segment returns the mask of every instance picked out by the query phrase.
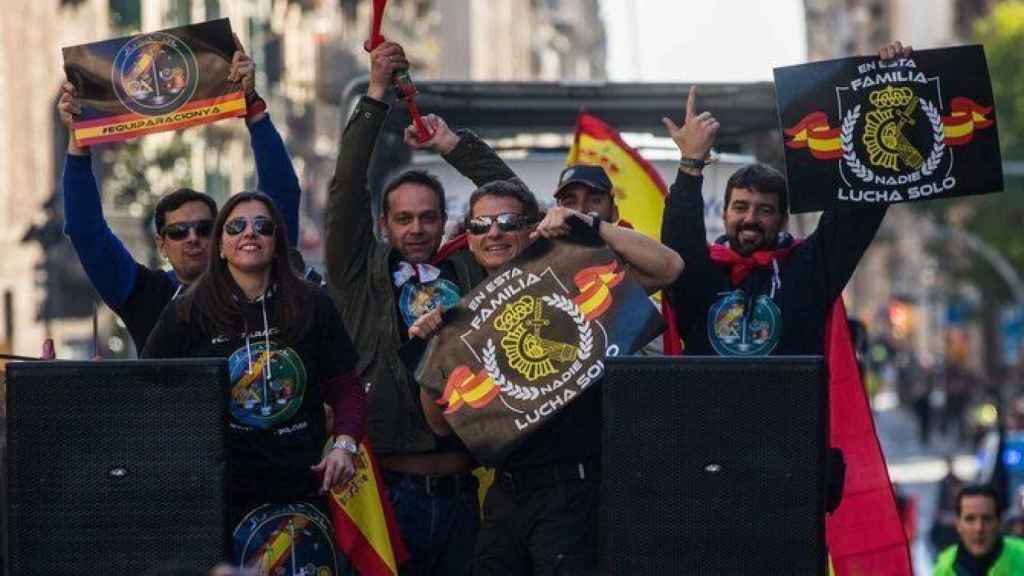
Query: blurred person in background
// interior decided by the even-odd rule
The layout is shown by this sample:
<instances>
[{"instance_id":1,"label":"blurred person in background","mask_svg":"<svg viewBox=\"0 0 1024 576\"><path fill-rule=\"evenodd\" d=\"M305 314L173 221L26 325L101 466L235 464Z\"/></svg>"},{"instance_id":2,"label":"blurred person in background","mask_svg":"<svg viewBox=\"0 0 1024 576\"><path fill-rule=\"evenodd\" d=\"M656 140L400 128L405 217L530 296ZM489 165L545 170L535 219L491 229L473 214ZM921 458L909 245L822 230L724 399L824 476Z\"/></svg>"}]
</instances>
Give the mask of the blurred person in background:
<instances>
[{"instance_id":1,"label":"blurred person in background","mask_svg":"<svg viewBox=\"0 0 1024 576\"><path fill-rule=\"evenodd\" d=\"M1000 535L1002 509L998 494L991 486L970 486L961 490L956 499L956 529L960 539L958 544L949 546L938 556L933 576L1008 576L1024 574L1024 541L1014 537Z\"/></svg>"}]
</instances>

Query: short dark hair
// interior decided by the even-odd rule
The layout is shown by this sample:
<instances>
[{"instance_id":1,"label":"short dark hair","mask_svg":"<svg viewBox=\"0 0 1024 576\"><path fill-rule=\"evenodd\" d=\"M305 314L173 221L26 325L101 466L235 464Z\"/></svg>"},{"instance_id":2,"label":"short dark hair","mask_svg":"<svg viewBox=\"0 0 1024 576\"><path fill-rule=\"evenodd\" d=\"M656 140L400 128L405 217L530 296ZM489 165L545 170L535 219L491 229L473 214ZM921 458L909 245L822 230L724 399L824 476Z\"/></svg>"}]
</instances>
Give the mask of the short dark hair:
<instances>
[{"instance_id":1,"label":"short dark hair","mask_svg":"<svg viewBox=\"0 0 1024 576\"><path fill-rule=\"evenodd\" d=\"M465 220L467 224L472 217L473 208L477 201L486 196L504 197L516 199L523 205L523 216L534 222L538 221L540 212L539 205L534 195L521 180L515 178L507 180L496 180L483 185L472 193L469 199Z\"/></svg>"},{"instance_id":2,"label":"short dark hair","mask_svg":"<svg viewBox=\"0 0 1024 576\"><path fill-rule=\"evenodd\" d=\"M727 182L725 194L724 209L728 209L731 197L731 193L734 188L746 188L764 194L773 194L778 196L778 206L780 214L788 215L788 202L785 178L779 171L767 165L760 163L744 165L732 175Z\"/></svg>"},{"instance_id":3,"label":"short dark hair","mask_svg":"<svg viewBox=\"0 0 1024 576\"><path fill-rule=\"evenodd\" d=\"M442 214L446 214L446 205L445 192L442 184L437 177L424 170L416 169L411 169L403 172L389 182L385 187L382 194L381 205L381 214L385 216L389 213L389 196L395 189L402 185L409 183L417 184L428 187L435 193L440 210Z\"/></svg>"},{"instance_id":4,"label":"short dark hair","mask_svg":"<svg viewBox=\"0 0 1024 576\"><path fill-rule=\"evenodd\" d=\"M955 511L958 518L961 514L961 504L964 497L979 496L991 498L995 505L996 514L997 518L1002 516L1003 508L1000 494L991 484L984 484L982 485L974 485L963 487L957 495L955 505Z\"/></svg>"},{"instance_id":5,"label":"short dark hair","mask_svg":"<svg viewBox=\"0 0 1024 576\"><path fill-rule=\"evenodd\" d=\"M166 223L166 214L179 208L186 203L193 201L198 201L202 202L209 208L211 215L211 219L215 218L217 214L217 203L208 195L189 188L180 188L160 199L154 210L154 222L156 233L162 235L163 229Z\"/></svg>"}]
</instances>

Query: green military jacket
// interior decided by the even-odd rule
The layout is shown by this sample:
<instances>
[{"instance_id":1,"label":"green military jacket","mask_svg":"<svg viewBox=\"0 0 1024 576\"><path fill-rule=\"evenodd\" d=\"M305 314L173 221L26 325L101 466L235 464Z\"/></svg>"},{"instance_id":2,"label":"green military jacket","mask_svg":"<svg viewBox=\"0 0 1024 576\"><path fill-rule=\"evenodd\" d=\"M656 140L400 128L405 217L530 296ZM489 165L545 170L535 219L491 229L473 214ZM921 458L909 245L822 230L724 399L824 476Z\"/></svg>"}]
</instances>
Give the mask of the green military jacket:
<instances>
[{"instance_id":1,"label":"green military jacket","mask_svg":"<svg viewBox=\"0 0 1024 576\"><path fill-rule=\"evenodd\" d=\"M356 106L343 132L335 173L330 184L325 219L325 260L328 288L359 354L358 370L361 378L368 386L367 438L378 454L424 453L435 448L435 438L426 423L419 401L419 389L398 355L401 343L396 305L389 266L391 247L374 236L374 221L371 210L372 195L367 184L367 173L375 144L388 112L388 105L365 96ZM515 174L487 145L471 132L460 130L461 142L444 159L478 186L494 180L515 178ZM466 249L448 257L454 267L460 292L465 295L485 274Z\"/></svg>"}]
</instances>

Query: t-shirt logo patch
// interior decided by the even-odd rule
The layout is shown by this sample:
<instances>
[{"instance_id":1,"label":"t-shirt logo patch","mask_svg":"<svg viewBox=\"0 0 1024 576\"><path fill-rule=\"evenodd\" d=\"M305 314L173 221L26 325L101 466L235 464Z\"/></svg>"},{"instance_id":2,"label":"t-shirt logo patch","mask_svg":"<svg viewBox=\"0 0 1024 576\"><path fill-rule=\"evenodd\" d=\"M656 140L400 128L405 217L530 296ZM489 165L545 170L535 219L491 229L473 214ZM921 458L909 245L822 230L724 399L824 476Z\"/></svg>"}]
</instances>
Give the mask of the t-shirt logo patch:
<instances>
[{"instance_id":1,"label":"t-shirt logo patch","mask_svg":"<svg viewBox=\"0 0 1024 576\"><path fill-rule=\"evenodd\" d=\"M229 398L229 410L233 419L242 424L261 429L269 428L290 419L299 410L307 385L307 374L298 354L290 348L275 348L271 341L269 349L264 341L238 348L229 358L231 386Z\"/></svg>"},{"instance_id":2,"label":"t-shirt logo patch","mask_svg":"<svg viewBox=\"0 0 1024 576\"><path fill-rule=\"evenodd\" d=\"M781 332L781 314L779 308L769 296L762 294L751 299L742 291L737 290L723 295L710 308L708 318L708 338L715 351L721 356L763 356L771 354L778 342Z\"/></svg>"},{"instance_id":3,"label":"t-shirt logo patch","mask_svg":"<svg viewBox=\"0 0 1024 576\"><path fill-rule=\"evenodd\" d=\"M455 284L443 278L439 278L428 283L408 282L403 286L399 299L399 307L407 326L410 326L421 316L433 310L438 306L442 306L447 310L457 305L460 299L459 291Z\"/></svg>"},{"instance_id":4,"label":"t-shirt logo patch","mask_svg":"<svg viewBox=\"0 0 1024 576\"><path fill-rule=\"evenodd\" d=\"M327 517L311 505L300 503L287 505L266 504L251 511L236 527L233 535L234 559L236 563L252 570L254 574L325 576L333 576L339 573L331 526Z\"/></svg>"}]
</instances>

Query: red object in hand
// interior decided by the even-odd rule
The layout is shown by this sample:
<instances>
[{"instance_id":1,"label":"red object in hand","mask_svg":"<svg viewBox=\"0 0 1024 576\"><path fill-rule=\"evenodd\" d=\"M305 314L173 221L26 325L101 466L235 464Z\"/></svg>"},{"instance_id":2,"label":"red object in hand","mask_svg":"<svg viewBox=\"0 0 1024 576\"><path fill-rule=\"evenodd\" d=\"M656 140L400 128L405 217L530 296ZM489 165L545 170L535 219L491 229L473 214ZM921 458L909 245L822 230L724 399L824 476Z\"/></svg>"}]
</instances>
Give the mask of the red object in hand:
<instances>
[{"instance_id":1,"label":"red object in hand","mask_svg":"<svg viewBox=\"0 0 1024 576\"><path fill-rule=\"evenodd\" d=\"M386 40L381 34L382 19L387 0L373 0L373 16L371 26L371 31L369 39L364 44L364 49L368 52L370 52Z\"/></svg>"}]
</instances>

